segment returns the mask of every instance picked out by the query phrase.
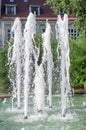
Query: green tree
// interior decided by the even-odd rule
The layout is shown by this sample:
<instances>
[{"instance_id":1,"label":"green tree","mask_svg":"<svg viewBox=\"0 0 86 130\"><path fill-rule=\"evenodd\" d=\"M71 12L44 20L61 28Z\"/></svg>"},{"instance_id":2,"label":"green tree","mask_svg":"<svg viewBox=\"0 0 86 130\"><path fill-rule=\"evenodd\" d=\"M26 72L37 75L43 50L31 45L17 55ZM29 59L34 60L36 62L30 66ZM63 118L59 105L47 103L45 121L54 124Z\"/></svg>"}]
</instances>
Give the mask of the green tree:
<instances>
[{"instance_id":1,"label":"green tree","mask_svg":"<svg viewBox=\"0 0 86 130\"><path fill-rule=\"evenodd\" d=\"M9 86L10 82L9 84L8 73L7 60L7 49L8 51L7 46L6 46L0 49L0 92L6 93L9 92L9 87L10 85Z\"/></svg>"},{"instance_id":2,"label":"green tree","mask_svg":"<svg viewBox=\"0 0 86 130\"><path fill-rule=\"evenodd\" d=\"M76 39L78 40L70 40L70 57L71 61L70 72L70 76L71 86L75 88L78 87L83 87L84 83L86 80L86 57L85 59L86 55L86 0L47 0L46 3L53 9L56 14L60 11L58 10L61 9L63 15L65 12L70 16L76 16L75 25L76 26L77 26L79 30L77 30L83 32L83 36L80 36Z\"/></svg>"},{"instance_id":3,"label":"green tree","mask_svg":"<svg viewBox=\"0 0 86 130\"><path fill-rule=\"evenodd\" d=\"M77 40L70 40L70 62L71 60L70 72L71 86L75 88L79 87L83 87L84 85L85 80L86 82L86 37L84 36L79 36Z\"/></svg>"},{"instance_id":4,"label":"green tree","mask_svg":"<svg viewBox=\"0 0 86 130\"><path fill-rule=\"evenodd\" d=\"M76 22L75 26L77 23L77 25L80 31L81 29L84 30L85 35L86 33L86 0L47 0L46 4L47 2L48 6L49 4L50 6L54 11L57 15L59 9L62 9L62 13L68 12L67 13L69 14L67 15L76 16L76 19L77 17L75 24Z\"/></svg>"}]
</instances>

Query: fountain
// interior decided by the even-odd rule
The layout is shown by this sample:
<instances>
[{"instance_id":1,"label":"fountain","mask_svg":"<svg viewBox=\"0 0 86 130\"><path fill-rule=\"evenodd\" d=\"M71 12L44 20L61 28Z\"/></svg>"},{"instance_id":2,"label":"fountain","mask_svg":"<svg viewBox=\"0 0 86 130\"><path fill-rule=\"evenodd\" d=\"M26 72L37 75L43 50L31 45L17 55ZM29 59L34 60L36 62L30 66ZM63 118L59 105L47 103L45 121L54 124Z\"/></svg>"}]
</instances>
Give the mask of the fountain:
<instances>
[{"instance_id":1,"label":"fountain","mask_svg":"<svg viewBox=\"0 0 86 130\"><path fill-rule=\"evenodd\" d=\"M58 57L60 65L60 79L61 95L61 104L62 116L65 117L66 115L66 111L69 106L71 102L69 98L70 94L71 96L71 91L69 79L69 71L70 63L69 54L69 50L68 35L68 18L67 14L64 14L63 20L62 20L60 15L58 15L58 17L56 25L56 37L58 41L58 45L57 49Z\"/></svg>"},{"instance_id":2,"label":"fountain","mask_svg":"<svg viewBox=\"0 0 86 130\"><path fill-rule=\"evenodd\" d=\"M12 67L12 64L15 68L16 92L17 98L18 108L20 108L20 101L21 85L22 65L21 67L22 59L22 55L24 55L24 60L23 65L24 71L23 75L24 83L23 82L24 88L24 118L27 119L28 117L28 97L30 88L31 76L32 72L31 67L34 62L33 63L32 56L33 56L35 60L35 77L34 81L35 89L34 94L35 92L35 101L36 111L40 111L42 112L44 108L44 95L45 85L43 67L45 64L46 62L47 66L47 80L49 88L49 93L48 97L49 101L49 107L52 107L52 77L53 59L51 49L50 38L51 40L51 27L47 19L46 22L46 29L44 33L42 34L43 44L43 49L42 64L41 62L39 66L38 64L39 52L39 48L36 47L34 39L34 36L36 32L36 24L35 15L34 15L31 13L30 13L27 19L27 21L25 25L24 34L24 38L22 38L21 25L19 18L16 18L14 22L14 24L11 31L14 32L14 43L12 48L9 47L8 54L8 58L10 62L9 63ZM62 21L60 14L58 17L56 25L56 32L57 36L56 37L58 40L58 46L57 50L60 64L60 76L61 98L61 103L62 117L65 117L66 115L66 110L68 106L70 103L69 97L70 91L69 72L70 63L69 54L68 34L68 18L66 14L65 13L64 18ZM22 44L24 44L24 52L22 49ZM15 87L13 85L13 92L15 91ZM10 59L10 53L12 53ZM13 71L12 68L11 71Z\"/></svg>"},{"instance_id":3,"label":"fountain","mask_svg":"<svg viewBox=\"0 0 86 130\"><path fill-rule=\"evenodd\" d=\"M40 54L40 48L36 46L34 36L36 32L36 24L35 15L31 13L30 13L27 19L27 20L23 34L22 35L21 27L21 23L19 18L16 18L12 27L12 31L10 31L14 34L12 35L11 42L9 42L8 54L9 74L9 78L11 83L12 93L12 109L9 109L11 98L7 99L2 102L2 100L0 100L0 129L3 130L29 130L27 129L34 130L57 130L55 129L62 130L85 130L86 128L86 124L85 122L86 118L85 113L86 115L86 109L83 109L82 105L82 101L85 101L85 97L83 96L78 96L74 97L74 106L71 107L72 102L71 99L69 76L69 70L70 64L69 53L68 32L68 19L66 13L62 21L61 16L58 16L57 22L56 25L56 37L58 41L57 53L58 55L60 66L60 78L61 96L61 100L59 95L53 95L52 97L52 70L54 66L53 65L53 58L51 50L51 46L50 42L51 36L51 27L47 19L46 22L46 29L44 33L42 34L43 50L42 58L40 63L38 63L39 58ZM44 70L45 64L47 64L46 68L48 88L49 92L48 96L49 102L49 106L48 108L47 106L45 92L46 84L44 76L45 76ZM34 90L33 95L29 96L30 94L30 90L32 83L34 87ZM68 113L67 109L71 109L72 111L72 116ZM17 100L17 110L13 108L16 107L16 99ZM49 109L53 104L53 109ZM34 112L33 105L35 109L36 114ZM34 75L32 80L32 74ZM84 102L83 103L83 105L86 105ZM60 108L60 104L61 102L61 106ZM53 97L53 102L52 100Z\"/></svg>"},{"instance_id":4,"label":"fountain","mask_svg":"<svg viewBox=\"0 0 86 130\"><path fill-rule=\"evenodd\" d=\"M24 115L27 120L27 116L28 104L28 96L30 88L30 83L31 77L30 79L31 69L32 58L33 50L33 41L34 35L36 32L36 26L35 15L34 15L31 13L30 13L27 19L27 21L25 25L24 34L24 38L25 44L24 42L25 46L25 59L24 72L25 70L24 79Z\"/></svg>"},{"instance_id":5,"label":"fountain","mask_svg":"<svg viewBox=\"0 0 86 130\"><path fill-rule=\"evenodd\" d=\"M40 49L36 47L34 39L34 36L36 32L36 24L35 15L34 15L31 13L30 13L27 19L27 21L25 25L24 34L24 38L22 38L21 25L19 18L16 18L12 27L12 32L14 32L14 42L13 47L9 47L8 54L8 58L10 66L11 66L15 67L15 70L16 72L14 77L16 77L13 82L13 85L16 79L16 91L14 85L13 87L13 92L16 92L17 98L18 108L20 108L20 103L21 83L22 68L21 63L23 63L24 72L23 74L24 84L23 82L24 90L24 118L27 119L28 117L28 98L30 87L31 77L31 73L33 73L31 69L32 64L34 63L32 60L32 56L34 57L35 61L35 80L34 78L35 89L34 94L35 92L35 101L36 111L43 111L44 107L44 96L45 84L43 72L43 67L47 62L47 80L49 88L49 93L48 97L49 101L49 107L52 107L52 77L53 59L51 49L50 38L51 40L51 27L47 19L46 22L46 29L44 33L42 34L43 44L43 49L42 64L41 62L39 66L38 64L39 50ZM69 53L68 34L68 19L66 13L64 16L64 19L62 20L60 15L59 14L58 19L56 25L56 32L57 36L56 37L58 40L58 48L57 48L60 65L60 77L61 83L60 81L61 91L61 104L62 116L65 117L66 111L67 108L70 103L69 97L70 91L69 72L70 61L69 57ZM24 63L22 60L23 54L24 56ZM24 52L21 46L24 44L23 46L24 48ZM13 71L11 67L10 67L12 72ZM9 58L10 56L11 54L11 58Z\"/></svg>"},{"instance_id":6,"label":"fountain","mask_svg":"<svg viewBox=\"0 0 86 130\"><path fill-rule=\"evenodd\" d=\"M47 65L47 76L48 80L47 78L48 82L49 92L48 99L49 103L49 107L52 108L52 76L53 62L53 58L51 50L51 42L50 44L51 36L51 27L47 19L46 21L46 29L44 33L42 34L43 44L43 52L44 52L43 56L44 54L43 59L44 63L48 64Z\"/></svg>"},{"instance_id":7,"label":"fountain","mask_svg":"<svg viewBox=\"0 0 86 130\"><path fill-rule=\"evenodd\" d=\"M20 100L21 84L21 78L22 74L21 71L22 67L21 64L22 60L21 62L22 52L22 48L21 46L23 42L22 36L21 23L20 19L18 18L16 18L14 22L14 25L12 27L11 32L14 36L13 42L15 43L12 45L9 44L8 54L9 70L9 78L13 87L12 86L13 90L12 91L13 95L12 93L13 97L12 99L13 101L15 97L16 99L16 95L17 97L18 108L20 108Z\"/></svg>"},{"instance_id":8,"label":"fountain","mask_svg":"<svg viewBox=\"0 0 86 130\"><path fill-rule=\"evenodd\" d=\"M46 61L47 63L47 70L49 91L49 107L52 107L52 76L53 60L52 55L50 42L51 34L51 27L47 19L46 22L46 29L45 33L42 34L43 44L43 52L42 61L39 66L39 63L38 65L39 52L39 48L36 47L35 43L34 36L36 32L36 24L35 15L34 15L31 13L30 13L27 19L27 21L25 25L24 34L24 38L22 38L21 27L21 23L18 23L21 21L17 18L15 19L14 24L12 27L12 31L14 34L14 42L13 47L9 47L8 52L8 58L10 62L8 63L12 65L11 66L15 64L15 71L16 77L13 81L13 83L14 83L16 79L16 91L14 85L13 87L13 93L15 89L15 95L17 95L18 108L20 108L20 97L21 89L20 87L22 83L21 76L22 68L21 63L23 63L23 67L24 71L23 74L24 84L23 82L24 90L24 118L27 119L28 117L28 97L30 88L31 78L31 74L33 73L31 68L34 63L34 62L32 58L33 56L35 61L35 67L34 65L35 70L35 74L34 83L35 87L34 91L35 97L35 107L36 111L41 112L41 114L44 110L44 105L45 99L44 101L45 93L45 87L44 72L43 67ZM24 61L23 62L21 57L24 57ZM20 44L23 44L24 50L22 49L22 45ZM9 58L10 56L10 52L11 54L11 58ZM12 72L12 70L13 68L10 67ZM14 98L14 93L13 96ZM13 97L12 99L14 99ZM19 40L20 39L22 40ZM11 80L11 77L10 78Z\"/></svg>"},{"instance_id":9,"label":"fountain","mask_svg":"<svg viewBox=\"0 0 86 130\"><path fill-rule=\"evenodd\" d=\"M35 108L36 112L43 113L44 112L45 100L45 86L44 75L43 68L43 64L41 64L41 65L37 67L36 72L34 83L35 83L35 92L34 90L35 96Z\"/></svg>"}]
</instances>

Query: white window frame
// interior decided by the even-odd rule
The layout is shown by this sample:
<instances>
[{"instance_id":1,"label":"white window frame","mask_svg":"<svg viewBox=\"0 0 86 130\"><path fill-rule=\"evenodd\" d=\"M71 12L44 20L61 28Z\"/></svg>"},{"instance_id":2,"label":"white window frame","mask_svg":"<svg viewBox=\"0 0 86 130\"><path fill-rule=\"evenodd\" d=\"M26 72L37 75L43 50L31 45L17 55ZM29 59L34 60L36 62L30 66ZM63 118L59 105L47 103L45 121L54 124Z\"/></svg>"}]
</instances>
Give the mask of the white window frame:
<instances>
[{"instance_id":1,"label":"white window frame","mask_svg":"<svg viewBox=\"0 0 86 130\"><path fill-rule=\"evenodd\" d=\"M40 5L30 5L29 8L29 12L32 12L32 8L38 8L36 15L39 16L40 16ZM34 10L33 14L35 12Z\"/></svg>"},{"instance_id":2,"label":"white window frame","mask_svg":"<svg viewBox=\"0 0 86 130\"><path fill-rule=\"evenodd\" d=\"M14 2L14 0L10 0L10 2Z\"/></svg>"},{"instance_id":3,"label":"white window frame","mask_svg":"<svg viewBox=\"0 0 86 130\"><path fill-rule=\"evenodd\" d=\"M8 4L6 5L5 6L5 13L6 15L16 15L16 5L12 4L14 5L10 4L12 5ZM13 7L13 13L11 14L12 13L9 14L8 12L8 8L11 7L9 8Z\"/></svg>"},{"instance_id":4,"label":"white window frame","mask_svg":"<svg viewBox=\"0 0 86 130\"><path fill-rule=\"evenodd\" d=\"M24 0L24 2L28 2L28 0Z\"/></svg>"}]
</instances>

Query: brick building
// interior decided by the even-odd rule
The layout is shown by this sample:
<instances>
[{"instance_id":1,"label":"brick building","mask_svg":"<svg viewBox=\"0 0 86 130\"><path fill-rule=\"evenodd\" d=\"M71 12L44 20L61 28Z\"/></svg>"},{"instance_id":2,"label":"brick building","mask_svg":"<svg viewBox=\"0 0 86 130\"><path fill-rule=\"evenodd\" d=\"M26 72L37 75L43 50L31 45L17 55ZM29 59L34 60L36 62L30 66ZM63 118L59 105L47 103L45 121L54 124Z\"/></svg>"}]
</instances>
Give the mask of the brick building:
<instances>
[{"instance_id":1,"label":"brick building","mask_svg":"<svg viewBox=\"0 0 86 130\"><path fill-rule=\"evenodd\" d=\"M46 19L48 19L51 25L52 31L53 32L55 33L55 25L57 17L57 14L56 16L52 10L51 10L49 6L45 4L45 1L47 0L0 0L0 47L4 46L4 45L9 38L10 34L11 27L15 18L18 17L21 19L22 25L22 29L23 29L28 15L30 11L31 12L34 12L35 10L36 14L37 28L37 33L38 31L41 35L45 29L45 23ZM72 28L72 24L75 19L76 18L73 18L69 17L69 30L70 34L75 35L75 31Z\"/></svg>"}]
</instances>

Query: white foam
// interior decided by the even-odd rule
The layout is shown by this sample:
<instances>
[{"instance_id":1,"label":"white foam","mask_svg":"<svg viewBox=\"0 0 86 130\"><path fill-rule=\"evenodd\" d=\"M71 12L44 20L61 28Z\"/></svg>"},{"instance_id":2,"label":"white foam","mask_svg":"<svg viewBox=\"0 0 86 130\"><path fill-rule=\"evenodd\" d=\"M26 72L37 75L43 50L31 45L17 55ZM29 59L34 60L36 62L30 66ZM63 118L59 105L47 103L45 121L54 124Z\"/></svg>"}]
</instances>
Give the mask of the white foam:
<instances>
[{"instance_id":1,"label":"white foam","mask_svg":"<svg viewBox=\"0 0 86 130\"><path fill-rule=\"evenodd\" d=\"M61 114L55 115L51 115L48 119L48 121L53 120L66 121L74 121L78 119L74 116L74 114L69 113L68 115L67 113L65 117L61 116Z\"/></svg>"},{"instance_id":2,"label":"white foam","mask_svg":"<svg viewBox=\"0 0 86 130\"><path fill-rule=\"evenodd\" d=\"M15 122L20 122L24 123L38 121L43 120L47 118L47 114L45 113L46 114L42 114L32 115L28 116L28 119L24 119L24 116L23 115L19 115L18 117L18 115L14 117L9 118L9 120L13 120Z\"/></svg>"}]
</instances>

